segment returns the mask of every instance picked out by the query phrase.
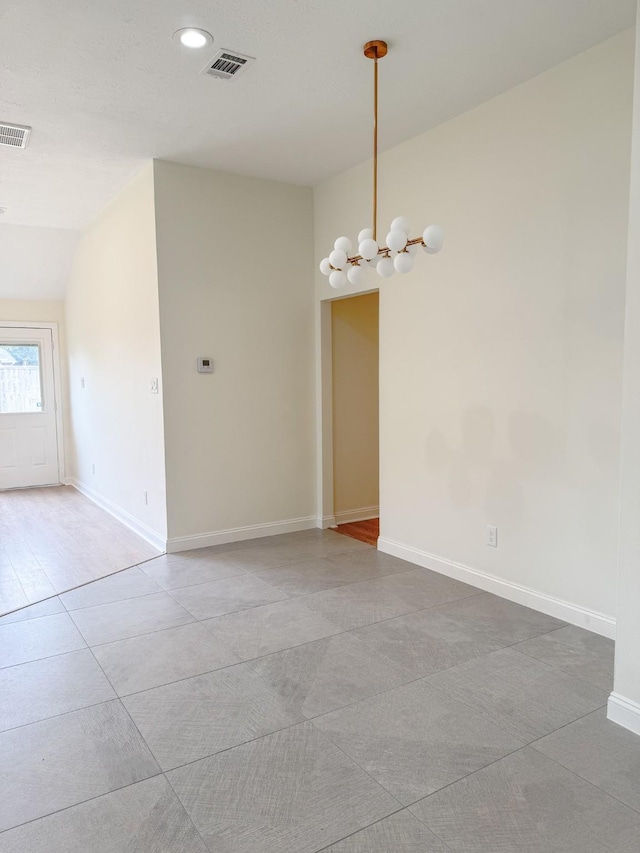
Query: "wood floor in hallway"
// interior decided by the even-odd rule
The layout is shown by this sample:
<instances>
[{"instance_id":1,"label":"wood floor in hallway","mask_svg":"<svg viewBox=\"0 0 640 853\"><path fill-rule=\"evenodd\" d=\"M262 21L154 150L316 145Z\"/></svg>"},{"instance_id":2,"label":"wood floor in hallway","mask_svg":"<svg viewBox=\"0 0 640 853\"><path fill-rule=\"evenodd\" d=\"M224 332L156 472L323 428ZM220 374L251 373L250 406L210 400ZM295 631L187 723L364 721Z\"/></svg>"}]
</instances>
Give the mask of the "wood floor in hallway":
<instances>
[{"instance_id":1,"label":"wood floor in hallway","mask_svg":"<svg viewBox=\"0 0 640 853\"><path fill-rule=\"evenodd\" d=\"M71 486L0 491L0 614L5 614L157 556L160 552L85 497Z\"/></svg>"},{"instance_id":2,"label":"wood floor in hallway","mask_svg":"<svg viewBox=\"0 0 640 853\"><path fill-rule=\"evenodd\" d=\"M362 521L342 524L333 529L337 532L376 547L380 529L379 518L375 518Z\"/></svg>"}]
</instances>

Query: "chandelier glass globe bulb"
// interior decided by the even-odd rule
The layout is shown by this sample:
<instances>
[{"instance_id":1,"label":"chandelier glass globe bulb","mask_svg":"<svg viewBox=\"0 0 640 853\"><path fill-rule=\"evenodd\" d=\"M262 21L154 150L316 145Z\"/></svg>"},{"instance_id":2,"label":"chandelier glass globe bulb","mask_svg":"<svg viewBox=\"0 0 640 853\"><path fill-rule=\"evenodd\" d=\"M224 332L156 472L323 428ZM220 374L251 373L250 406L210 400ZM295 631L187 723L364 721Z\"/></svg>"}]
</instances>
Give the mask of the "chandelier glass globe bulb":
<instances>
[{"instance_id":1,"label":"chandelier glass globe bulb","mask_svg":"<svg viewBox=\"0 0 640 853\"><path fill-rule=\"evenodd\" d=\"M354 285L358 285L364 281L365 275L365 270L362 266L356 265L352 265L348 271L347 276L349 282Z\"/></svg>"},{"instance_id":2,"label":"chandelier glass globe bulb","mask_svg":"<svg viewBox=\"0 0 640 853\"><path fill-rule=\"evenodd\" d=\"M379 246L374 239L370 238L362 241L359 245L359 254L367 260L370 260L377 256Z\"/></svg>"},{"instance_id":3,"label":"chandelier glass globe bulb","mask_svg":"<svg viewBox=\"0 0 640 853\"><path fill-rule=\"evenodd\" d=\"M423 241L426 247L432 250L433 253L440 251L443 245L444 237L442 228L438 225L430 225L423 231Z\"/></svg>"},{"instance_id":4,"label":"chandelier glass globe bulb","mask_svg":"<svg viewBox=\"0 0 640 853\"><path fill-rule=\"evenodd\" d=\"M382 257L378 262L376 269L379 275L384 278L388 278L392 276L394 272L394 262L391 258L387 257Z\"/></svg>"},{"instance_id":5,"label":"chandelier glass globe bulb","mask_svg":"<svg viewBox=\"0 0 640 853\"><path fill-rule=\"evenodd\" d=\"M335 289L339 289L345 286L347 282L347 277L343 271L339 270L334 270L331 274L329 278L329 282L331 286Z\"/></svg>"},{"instance_id":6,"label":"chandelier glass globe bulb","mask_svg":"<svg viewBox=\"0 0 640 853\"><path fill-rule=\"evenodd\" d=\"M323 275L328 276L332 273L331 265L330 260L328 257L322 260L319 265L319 269Z\"/></svg>"},{"instance_id":7,"label":"chandelier glass globe bulb","mask_svg":"<svg viewBox=\"0 0 640 853\"><path fill-rule=\"evenodd\" d=\"M391 222L390 231L400 230L408 236L411 230L411 226L409 221L406 217L398 216Z\"/></svg>"},{"instance_id":8,"label":"chandelier glass globe bulb","mask_svg":"<svg viewBox=\"0 0 640 853\"><path fill-rule=\"evenodd\" d=\"M334 245L334 249L344 251L348 256L351 252L353 247L352 242L347 236L343 236L336 239Z\"/></svg>"},{"instance_id":9,"label":"chandelier glass globe bulb","mask_svg":"<svg viewBox=\"0 0 640 853\"><path fill-rule=\"evenodd\" d=\"M362 243L364 240L373 239L373 229L369 228L365 228L359 232L357 240L358 244Z\"/></svg>"},{"instance_id":10,"label":"chandelier glass globe bulb","mask_svg":"<svg viewBox=\"0 0 640 853\"><path fill-rule=\"evenodd\" d=\"M407 241L407 236L405 232L398 229L389 232L386 239L386 244L390 250L401 251L405 248Z\"/></svg>"},{"instance_id":11,"label":"chandelier glass globe bulb","mask_svg":"<svg viewBox=\"0 0 640 853\"><path fill-rule=\"evenodd\" d=\"M329 256L329 260L332 266L336 269L342 269L346 266L347 260L347 253L342 249L334 249Z\"/></svg>"},{"instance_id":12,"label":"chandelier glass globe bulb","mask_svg":"<svg viewBox=\"0 0 640 853\"><path fill-rule=\"evenodd\" d=\"M414 259L412 255L407 252L402 252L395 257L393 262L395 270L399 273L405 274L412 270L414 263Z\"/></svg>"}]
</instances>

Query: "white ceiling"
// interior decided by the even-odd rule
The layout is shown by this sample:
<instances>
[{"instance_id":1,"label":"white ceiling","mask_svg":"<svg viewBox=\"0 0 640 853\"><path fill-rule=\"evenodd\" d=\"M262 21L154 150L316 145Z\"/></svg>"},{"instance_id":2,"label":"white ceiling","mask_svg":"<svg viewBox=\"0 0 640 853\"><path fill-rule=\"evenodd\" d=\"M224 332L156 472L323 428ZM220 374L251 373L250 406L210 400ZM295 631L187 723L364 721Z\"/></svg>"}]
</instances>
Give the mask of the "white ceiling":
<instances>
[{"instance_id":1,"label":"white ceiling","mask_svg":"<svg viewBox=\"0 0 640 853\"><path fill-rule=\"evenodd\" d=\"M0 297L53 298L61 296L74 240L63 232L82 229L114 195L151 157L296 183L314 184L370 157L371 64L361 56L361 45L370 38L386 38L391 51L381 66L381 147L390 146L439 124L634 24L636 0L302 0L59 0L3 0L0 13L0 120L34 126L27 150L0 149L0 207L8 208L0 223ZM258 61L233 82L221 82L197 73L220 46L254 56ZM215 44L207 51L189 51L172 40L173 31L183 26L201 26L214 34Z\"/></svg>"}]
</instances>

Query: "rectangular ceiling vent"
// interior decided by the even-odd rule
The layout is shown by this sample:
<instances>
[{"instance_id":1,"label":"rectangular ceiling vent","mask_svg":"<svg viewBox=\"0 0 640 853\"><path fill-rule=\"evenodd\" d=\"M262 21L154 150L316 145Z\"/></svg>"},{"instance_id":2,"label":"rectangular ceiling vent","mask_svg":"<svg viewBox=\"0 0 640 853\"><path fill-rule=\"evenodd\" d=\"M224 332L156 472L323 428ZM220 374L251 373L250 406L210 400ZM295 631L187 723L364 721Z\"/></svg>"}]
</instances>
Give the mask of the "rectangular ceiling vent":
<instances>
[{"instance_id":1,"label":"rectangular ceiling vent","mask_svg":"<svg viewBox=\"0 0 640 853\"><path fill-rule=\"evenodd\" d=\"M0 123L0 145L18 148L26 148L32 128L24 126Z\"/></svg>"},{"instance_id":2,"label":"rectangular ceiling vent","mask_svg":"<svg viewBox=\"0 0 640 853\"><path fill-rule=\"evenodd\" d=\"M229 80L238 76L248 65L252 63L255 59L237 52L221 48L203 70L202 72L219 79Z\"/></svg>"}]
</instances>

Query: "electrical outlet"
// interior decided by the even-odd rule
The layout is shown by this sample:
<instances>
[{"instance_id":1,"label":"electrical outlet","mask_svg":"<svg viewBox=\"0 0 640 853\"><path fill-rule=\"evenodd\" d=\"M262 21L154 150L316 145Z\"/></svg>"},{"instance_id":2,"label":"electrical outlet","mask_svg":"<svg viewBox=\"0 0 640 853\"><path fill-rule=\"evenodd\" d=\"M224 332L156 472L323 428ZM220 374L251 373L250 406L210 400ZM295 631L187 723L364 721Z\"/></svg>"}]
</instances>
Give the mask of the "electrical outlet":
<instances>
[{"instance_id":1,"label":"electrical outlet","mask_svg":"<svg viewBox=\"0 0 640 853\"><path fill-rule=\"evenodd\" d=\"M497 527L488 525L486 527L486 545L493 547L497 547L497 538L498 534Z\"/></svg>"},{"instance_id":2,"label":"electrical outlet","mask_svg":"<svg viewBox=\"0 0 640 853\"><path fill-rule=\"evenodd\" d=\"M158 394L159 392L159 382L158 378L152 378L150 382L150 390L152 394Z\"/></svg>"},{"instance_id":3,"label":"electrical outlet","mask_svg":"<svg viewBox=\"0 0 640 853\"><path fill-rule=\"evenodd\" d=\"M84 376L80 378L80 386L83 390L86 386L85 385L85 378Z\"/></svg>"}]
</instances>

